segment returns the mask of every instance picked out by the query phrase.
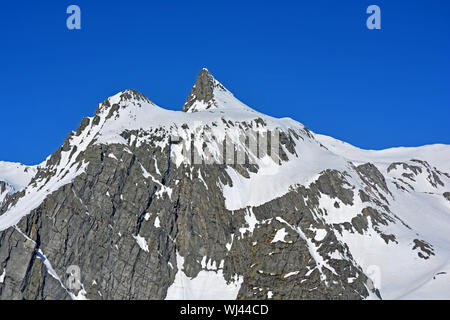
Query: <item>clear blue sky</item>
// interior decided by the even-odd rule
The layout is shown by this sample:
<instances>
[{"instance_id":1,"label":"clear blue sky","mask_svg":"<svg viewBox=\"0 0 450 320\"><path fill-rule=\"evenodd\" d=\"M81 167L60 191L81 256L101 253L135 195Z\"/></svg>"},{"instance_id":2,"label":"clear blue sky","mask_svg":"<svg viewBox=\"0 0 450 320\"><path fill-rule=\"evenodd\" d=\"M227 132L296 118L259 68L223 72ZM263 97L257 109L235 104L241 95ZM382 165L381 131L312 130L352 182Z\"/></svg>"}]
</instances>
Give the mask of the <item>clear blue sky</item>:
<instances>
[{"instance_id":1,"label":"clear blue sky","mask_svg":"<svg viewBox=\"0 0 450 320\"><path fill-rule=\"evenodd\" d=\"M3 1L0 5L0 95L0 160L37 164L60 146L68 132L76 129L83 116L92 116L97 104L109 96L128 88L138 89L161 107L180 110L198 73L204 66L240 99L257 110L278 117L291 117L303 123L313 131L330 135L364 148L378 149L395 146L415 146L434 143L450 143L450 1L374 0L242 1L99 1ZM66 8L71 4L80 5L82 13L82 31L69 31L66 27ZM382 30L369 31L366 27L366 9L371 3L380 6L382 14Z\"/></svg>"}]
</instances>

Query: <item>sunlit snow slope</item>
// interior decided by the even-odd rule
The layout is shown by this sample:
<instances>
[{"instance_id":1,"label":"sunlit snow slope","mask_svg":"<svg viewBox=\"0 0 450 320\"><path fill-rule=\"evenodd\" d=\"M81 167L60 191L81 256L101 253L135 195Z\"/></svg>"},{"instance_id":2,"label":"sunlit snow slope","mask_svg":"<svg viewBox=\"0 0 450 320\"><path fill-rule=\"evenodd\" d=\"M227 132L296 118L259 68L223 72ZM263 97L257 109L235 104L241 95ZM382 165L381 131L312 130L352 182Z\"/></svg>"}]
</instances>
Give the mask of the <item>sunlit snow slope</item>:
<instances>
[{"instance_id":1,"label":"sunlit snow slope","mask_svg":"<svg viewBox=\"0 0 450 320\"><path fill-rule=\"evenodd\" d=\"M28 184L37 171L37 166L26 166L19 163L15 163L7 162L0 161L0 204L5 200L7 196L12 194L25 188Z\"/></svg>"}]
</instances>

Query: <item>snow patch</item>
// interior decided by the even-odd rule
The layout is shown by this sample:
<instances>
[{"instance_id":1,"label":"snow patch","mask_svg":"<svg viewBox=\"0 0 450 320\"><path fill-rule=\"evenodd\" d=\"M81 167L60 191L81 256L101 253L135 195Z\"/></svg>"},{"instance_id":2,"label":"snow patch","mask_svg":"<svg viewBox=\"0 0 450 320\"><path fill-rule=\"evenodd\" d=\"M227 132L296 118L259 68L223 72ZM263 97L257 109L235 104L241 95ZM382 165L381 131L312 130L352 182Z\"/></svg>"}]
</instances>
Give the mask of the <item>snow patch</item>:
<instances>
[{"instance_id":1,"label":"snow patch","mask_svg":"<svg viewBox=\"0 0 450 320\"><path fill-rule=\"evenodd\" d=\"M0 276L0 283L3 283L6 275L6 270L5 268Z\"/></svg>"},{"instance_id":2,"label":"snow patch","mask_svg":"<svg viewBox=\"0 0 450 320\"><path fill-rule=\"evenodd\" d=\"M139 235L135 236L133 236L136 240L137 243L141 249L147 252L149 252L149 250L147 242L145 238Z\"/></svg>"},{"instance_id":3,"label":"snow patch","mask_svg":"<svg viewBox=\"0 0 450 320\"><path fill-rule=\"evenodd\" d=\"M161 224L160 226L160 221L159 217L156 217L154 224L154 225L156 228L160 228Z\"/></svg>"},{"instance_id":4,"label":"snow patch","mask_svg":"<svg viewBox=\"0 0 450 320\"><path fill-rule=\"evenodd\" d=\"M288 234L285 229L286 228L281 228L283 229L278 230L275 235L273 241L272 239L271 243L275 243L280 241L281 242L286 242L285 240L285 236L288 235Z\"/></svg>"},{"instance_id":5,"label":"snow patch","mask_svg":"<svg viewBox=\"0 0 450 320\"><path fill-rule=\"evenodd\" d=\"M210 271L202 270L196 277L192 279L186 276L182 270L184 263L184 258L180 256L177 251L177 266L178 270L174 282L168 289L166 300L236 300L240 287L243 282L243 277L235 276L232 282L228 283L224 279L222 270Z\"/></svg>"}]
</instances>

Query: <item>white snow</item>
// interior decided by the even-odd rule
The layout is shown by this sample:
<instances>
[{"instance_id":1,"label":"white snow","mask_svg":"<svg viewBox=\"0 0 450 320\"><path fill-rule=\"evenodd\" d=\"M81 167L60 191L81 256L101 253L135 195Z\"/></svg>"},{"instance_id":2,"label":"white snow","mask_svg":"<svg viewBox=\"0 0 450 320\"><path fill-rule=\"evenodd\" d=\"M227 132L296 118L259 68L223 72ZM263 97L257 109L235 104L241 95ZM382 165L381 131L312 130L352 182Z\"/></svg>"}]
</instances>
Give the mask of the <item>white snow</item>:
<instances>
[{"instance_id":1,"label":"white snow","mask_svg":"<svg viewBox=\"0 0 450 320\"><path fill-rule=\"evenodd\" d=\"M310 253L314 260L315 260L317 269L320 271L321 275L321 280L326 281L326 277L323 271L323 268L326 268L333 272L333 273L337 275L337 273L334 269L334 268L329 265L324 258L318 251L318 246L315 245L311 240L307 238L303 232L299 227L293 226L286 221L280 217L277 217L277 220L285 224L294 231L307 243L308 249Z\"/></svg>"},{"instance_id":2,"label":"white snow","mask_svg":"<svg viewBox=\"0 0 450 320\"><path fill-rule=\"evenodd\" d=\"M223 192L226 200L225 205L228 210L236 210L250 206L259 206L275 198L280 197L289 192L290 188L296 184L307 185L315 180L322 171L327 169L348 170L349 166L347 162L341 157L336 155L322 147L315 140L309 139L304 141L300 138L296 143L296 152L299 157L286 152L290 161L284 162L279 166L268 157L258 160L257 163L260 168L257 174L250 172L250 179L244 177L237 173L233 168L229 167L227 171L233 182L233 187L227 185L223 187ZM298 126L297 130L301 130Z\"/></svg>"},{"instance_id":3,"label":"white snow","mask_svg":"<svg viewBox=\"0 0 450 320\"><path fill-rule=\"evenodd\" d=\"M5 268L0 276L0 283L3 283L6 275L6 270Z\"/></svg>"},{"instance_id":4,"label":"white snow","mask_svg":"<svg viewBox=\"0 0 450 320\"><path fill-rule=\"evenodd\" d=\"M53 268L47 257L44 254L40 248L38 251L40 255L40 256L44 257L44 259L40 258L42 259L44 264L46 267L48 273L54 278L60 282L63 287L65 287L64 286L58 275L54 269ZM39 255L38 256L39 258Z\"/></svg>"},{"instance_id":5,"label":"white snow","mask_svg":"<svg viewBox=\"0 0 450 320\"><path fill-rule=\"evenodd\" d=\"M315 234L314 240L319 242L323 240L326 236L327 235L327 231L324 229L317 229L316 232L316 236Z\"/></svg>"},{"instance_id":6,"label":"white snow","mask_svg":"<svg viewBox=\"0 0 450 320\"><path fill-rule=\"evenodd\" d=\"M285 242L285 236L288 235L288 234L285 229L286 228L282 228L277 231L271 243L275 243L280 241L281 242Z\"/></svg>"},{"instance_id":7,"label":"white snow","mask_svg":"<svg viewBox=\"0 0 450 320\"><path fill-rule=\"evenodd\" d=\"M214 111L215 109L226 110L233 110L252 112L257 112L252 109L243 103L239 100L228 90L219 82L213 78L213 87L214 85L212 101L195 101L193 105L189 108L188 113L206 111ZM211 109L207 109L208 105L207 102L210 102Z\"/></svg>"},{"instance_id":8,"label":"white snow","mask_svg":"<svg viewBox=\"0 0 450 320\"><path fill-rule=\"evenodd\" d=\"M57 273L52 266L49 260L42 251L43 250L39 249L37 257L42 260L46 268L48 273L59 282L62 288L67 291L72 300L87 300L86 296L86 290L85 292L84 287L81 283L82 289L78 294L79 295L74 295L73 292L69 291L61 280Z\"/></svg>"},{"instance_id":9,"label":"white snow","mask_svg":"<svg viewBox=\"0 0 450 320\"><path fill-rule=\"evenodd\" d=\"M395 162L402 162L414 159L418 159L427 161L433 166L450 174L450 145L436 144L417 147L399 147L381 150L366 150L358 148L347 143L325 135L318 134L314 134L316 139L331 151L346 158L351 161L363 163L369 162L374 163L385 163L389 164Z\"/></svg>"},{"instance_id":10,"label":"white snow","mask_svg":"<svg viewBox=\"0 0 450 320\"><path fill-rule=\"evenodd\" d=\"M133 236L136 240L137 243L141 249L147 252L149 252L149 250L147 242L145 238L139 235L137 236Z\"/></svg>"},{"instance_id":11,"label":"white snow","mask_svg":"<svg viewBox=\"0 0 450 320\"><path fill-rule=\"evenodd\" d=\"M294 271L296 272L290 272L284 275L283 278L287 278L291 276L296 275L300 272L298 271Z\"/></svg>"},{"instance_id":12,"label":"white snow","mask_svg":"<svg viewBox=\"0 0 450 320\"><path fill-rule=\"evenodd\" d=\"M0 231L4 230L18 223L22 217L28 214L33 210L37 208L47 196L61 187L72 182L76 177L84 172L88 164L84 160L81 162L76 162L78 155L86 149L101 129L101 125L106 119L106 115L101 115L100 125L94 126L90 117L90 124L78 136L73 133L68 141L69 151L61 151L60 161L55 164L49 163L50 156L38 167L42 170L52 171L52 173L48 180L42 178L33 184L29 184L25 189L25 194L14 206L10 207L4 214L0 216Z\"/></svg>"},{"instance_id":13,"label":"white snow","mask_svg":"<svg viewBox=\"0 0 450 320\"><path fill-rule=\"evenodd\" d=\"M235 277L234 281L228 284L224 279L222 270L212 271L201 270L195 279L188 278L183 271L184 259L177 252L177 266L178 270L174 282L168 289L166 300L235 300L239 291L241 285L243 281L243 277Z\"/></svg>"},{"instance_id":14,"label":"white snow","mask_svg":"<svg viewBox=\"0 0 450 320\"><path fill-rule=\"evenodd\" d=\"M400 299L411 300L420 300L426 298L426 299L439 300L448 300L448 288L450 285L450 268L445 268L446 271L442 271L434 275L430 275L424 282L413 291L406 294L400 297Z\"/></svg>"},{"instance_id":15,"label":"white snow","mask_svg":"<svg viewBox=\"0 0 450 320\"><path fill-rule=\"evenodd\" d=\"M253 212L253 210L254 209L250 208L246 210L245 220L248 227L241 227L239 230L240 233L242 238L246 232L250 232L251 233L253 232L255 227L258 222L257 218L256 217Z\"/></svg>"},{"instance_id":16,"label":"white snow","mask_svg":"<svg viewBox=\"0 0 450 320\"><path fill-rule=\"evenodd\" d=\"M229 252L231 250L234 239L234 236L236 235L232 234L231 237L232 238L230 243L228 243L227 242L226 247Z\"/></svg>"},{"instance_id":17,"label":"white snow","mask_svg":"<svg viewBox=\"0 0 450 320\"><path fill-rule=\"evenodd\" d=\"M36 186L29 186L25 189L26 193L15 206L10 207L8 211L0 216L0 232L18 223L22 217L28 214L33 210L37 208L48 195L57 190L64 185L73 181L74 177L85 171L86 163L77 170L75 166L69 169L69 174L68 174L62 178L55 177L45 184L39 184Z\"/></svg>"},{"instance_id":18,"label":"white snow","mask_svg":"<svg viewBox=\"0 0 450 320\"><path fill-rule=\"evenodd\" d=\"M8 183L15 191L19 191L25 188L36 173L38 169L38 166L27 166L19 163L15 163L0 161L0 180Z\"/></svg>"},{"instance_id":19,"label":"white snow","mask_svg":"<svg viewBox=\"0 0 450 320\"><path fill-rule=\"evenodd\" d=\"M85 290L83 285L82 284L82 289L79 291L77 295L75 295L72 293L70 294L72 299L75 300L88 300L86 296L87 292Z\"/></svg>"},{"instance_id":20,"label":"white snow","mask_svg":"<svg viewBox=\"0 0 450 320\"><path fill-rule=\"evenodd\" d=\"M393 196L388 196L390 210L412 229L405 227L400 221L381 228L384 233L395 235L397 243L390 242L387 244L373 229L371 224L366 232L362 235L344 230L342 236L336 232L336 237L348 245L353 256L366 273L375 273L381 294L384 299L450 299L450 288L447 274L435 275L450 270L450 202L443 197L442 193L450 188L450 180L445 176L438 176L446 186L433 187L427 179L428 174L422 165L409 161L415 159L427 161L431 166L443 172L450 173L450 145L432 145L414 148L393 148L385 150L363 150L329 137L316 134L316 138L331 151L358 165L369 162L377 166L386 178L388 187ZM354 196L354 206L341 204L338 209L333 206L335 200L325 195L321 195L319 208L327 208L328 215L322 217L330 224L349 222L365 207L358 196ZM412 185L415 190L400 191L393 182L402 177L402 173L412 173L399 166L388 173L387 168L392 162L402 162L422 167L422 174L414 175L415 182L403 177L403 180ZM424 240L432 245L435 253L426 260L418 257L419 249L413 250L413 239Z\"/></svg>"},{"instance_id":21,"label":"white snow","mask_svg":"<svg viewBox=\"0 0 450 320\"><path fill-rule=\"evenodd\" d=\"M160 228L160 221L159 217L156 217L155 220L154 225L156 228Z\"/></svg>"},{"instance_id":22,"label":"white snow","mask_svg":"<svg viewBox=\"0 0 450 320\"><path fill-rule=\"evenodd\" d=\"M2 192L0 189L0 206L7 196L19 191L23 190L29 183L38 170L38 166L26 166L22 164L18 163L4 162L0 160L0 182L4 182L6 185L6 189Z\"/></svg>"},{"instance_id":23,"label":"white snow","mask_svg":"<svg viewBox=\"0 0 450 320\"><path fill-rule=\"evenodd\" d=\"M116 156L112 153L111 153L107 156L113 159L118 160Z\"/></svg>"}]
</instances>

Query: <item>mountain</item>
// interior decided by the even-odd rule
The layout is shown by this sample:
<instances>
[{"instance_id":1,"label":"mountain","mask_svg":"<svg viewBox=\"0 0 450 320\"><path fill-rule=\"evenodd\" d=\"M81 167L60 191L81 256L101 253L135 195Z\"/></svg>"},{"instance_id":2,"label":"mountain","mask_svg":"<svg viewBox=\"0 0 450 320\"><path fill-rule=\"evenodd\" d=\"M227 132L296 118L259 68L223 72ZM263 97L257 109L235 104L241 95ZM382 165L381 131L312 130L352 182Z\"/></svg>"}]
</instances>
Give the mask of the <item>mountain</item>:
<instances>
[{"instance_id":1,"label":"mountain","mask_svg":"<svg viewBox=\"0 0 450 320\"><path fill-rule=\"evenodd\" d=\"M0 206L4 200L12 194L25 188L36 173L37 169L37 166L26 166L22 164L18 163L4 162L0 160Z\"/></svg>"},{"instance_id":2,"label":"mountain","mask_svg":"<svg viewBox=\"0 0 450 320\"><path fill-rule=\"evenodd\" d=\"M450 298L450 237L448 231L450 227L450 146L442 145L372 151L362 150L332 138L314 133L300 123L288 118L278 119L259 113L241 102L207 71L203 68L181 111L171 111L160 108L136 90L123 91L99 104L93 117L84 118L77 129L69 134L61 147L41 163L25 188L9 196L0 208L0 299L369 299Z\"/></svg>"}]
</instances>

